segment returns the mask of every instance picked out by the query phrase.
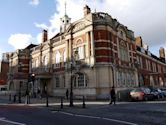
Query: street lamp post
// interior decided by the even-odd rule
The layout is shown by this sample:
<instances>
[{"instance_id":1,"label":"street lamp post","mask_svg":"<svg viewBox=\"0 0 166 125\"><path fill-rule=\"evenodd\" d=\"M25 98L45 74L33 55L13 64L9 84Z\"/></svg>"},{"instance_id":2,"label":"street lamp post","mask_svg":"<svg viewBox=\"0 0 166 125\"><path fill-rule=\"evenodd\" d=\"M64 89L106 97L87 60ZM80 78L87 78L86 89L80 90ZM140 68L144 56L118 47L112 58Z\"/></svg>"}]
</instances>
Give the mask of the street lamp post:
<instances>
[{"instance_id":1,"label":"street lamp post","mask_svg":"<svg viewBox=\"0 0 166 125\"><path fill-rule=\"evenodd\" d=\"M71 68L71 83L70 83L70 105L68 106L73 107L74 105L73 105L73 75L72 75L73 65L75 63L76 64L76 58L78 59L78 50L77 49L74 51L74 55L72 56L70 67ZM73 57L74 56L74 57Z\"/></svg>"},{"instance_id":2,"label":"street lamp post","mask_svg":"<svg viewBox=\"0 0 166 125\"><path fill-rule=\"evenodd\" d=\"M32 91L33 94L33 97L36 97L34 90L34 83L35 79L35 75L34 72L31 76L31 78L33 86L33 91L32 89L33 93Z\"/></svg>"},{"instance_id":3,"label":"street lamp post","mask_svg":"<svg viewBox=\"0 0 166 125\"><path fill-rule=\"evenodd\" d=\"M20 81L19 86L19 99L18 100L20 104L21 102L21 88L22 84L21 86L22 82L23 81Z\"/></svg>"},{"instance_id":4,"label":"street lamp post","mask_svg":"<svg viewBox=\"0 0 166 125\"><path fill-rule=\"evenodd\" d=\"M73 88L72 77L73 79L72 75L72 71L73 65L71 61L71 68L70 66L71 70L71 82L70 86L71 84L70 89L70 105L68 106L73 107L74 106L73 103Z\"/></svg>"},{"instance_id":5,"label":"street lamp post","mask_svg":"<svg viewBox=\"0 0 166 125\"><path fill-rule=\"evenodd\" d=\"M30 75L29 73L28 78L26 89L26 102L24 103L29 104L30 104L30 100L29 91L29 84L31 81L31 73Z\"/></svg>"},{"instance_id":6,"label":"street lamp post","mask_svg":"<svg viewBox=\"0 0 166 125\"><path fill-rule=\"evenodd\" d=\"M18 98L18 102L21 103L21 88L22 84L21 86L22 82L21 80L19 83L19 87ZM19 68L18 66L19 70L17 71L22 72L22 65L23 64L19 63ZM20 74L18 75L23 75L21 74Z\"/></svg>"}]
</instances>

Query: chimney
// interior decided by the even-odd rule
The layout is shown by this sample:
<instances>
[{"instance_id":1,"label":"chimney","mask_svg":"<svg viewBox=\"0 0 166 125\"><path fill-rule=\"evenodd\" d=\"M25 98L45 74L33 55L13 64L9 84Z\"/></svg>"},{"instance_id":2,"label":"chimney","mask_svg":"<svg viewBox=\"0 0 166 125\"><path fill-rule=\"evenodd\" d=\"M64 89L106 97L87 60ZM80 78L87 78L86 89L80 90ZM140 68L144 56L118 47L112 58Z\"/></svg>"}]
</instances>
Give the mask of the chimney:
<instances>
[{"instance_id":1,"label":"chimney","mask_svg":"<svg viewBox=\"0 0 166 125\"><path fill-rule=\"evenodd\" d=\"M165 51L163 47L160 47L159 52L160 58L165 58Z\"/></svg>"},{"instance_id":2,"label":"chimney","mask_svg":"<svg viewBox=\"0 0 166 125\"><path fill-rule=\"evenodd\" d=\"M88 5L85 5L84 10L84 17L87 16L90 12L91 14L91 10Z\"/></svg>"},{"instance_id":3,"label":"chimney","mask_svg":"<svg viewBox=\"0 0 166 125\"><path fill-rule=\"evenodd\" d=\"M165 49L162 47L160 47L159 52L160 60L165 63L166 62L165 57Z\"/></svg>"},{"instance_id":4,"label":"chimney","mask_svg":"<svg viewBox=\"0 0 166 125\"><path fill-rule=\"evenodd\" d=\"M142 47L143 47L142 39L139 35L139 37L136 37L135 42L137 46Z\"/></svg>"},{"instance_id":5,"label":"chimney","mask_svg":"<svg viewBox=\"0 0 166 125\"><path fill-rule=\"evenodd\" d=\"M46 42L48 39L48 35L47 30L44 29L42 33L42 43Z\"/></svg>"}]
</instances>

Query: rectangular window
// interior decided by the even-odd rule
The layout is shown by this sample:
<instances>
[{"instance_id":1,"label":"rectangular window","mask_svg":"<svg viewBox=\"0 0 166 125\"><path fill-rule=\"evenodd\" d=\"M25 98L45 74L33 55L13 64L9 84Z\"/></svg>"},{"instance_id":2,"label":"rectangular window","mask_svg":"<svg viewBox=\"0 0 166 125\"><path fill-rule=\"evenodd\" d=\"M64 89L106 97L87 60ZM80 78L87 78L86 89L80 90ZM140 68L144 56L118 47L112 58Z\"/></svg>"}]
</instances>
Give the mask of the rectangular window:
<instances>
[{"instance_id":1,"label":"rectangular window","mask_svg":"<svg viewBox=\"0 0 166 125\"><path fill-rule=\"evenodd\" d=\"M78 51L79 59L84 59L85 55L84 50L84 46L80 46L82 47L78 47Z\"/></svg>"},{"instance_id":2,"label":"rectangular window","mask_svg":"<svg viewBox=\"0 0 166 125\"><path fill-rule=\"evenodd\" d=\"M84 75L79 75L78 80L78 87L84 87Z\"/></svg>"},{"instance_id":3,"label":"rectangular window","mask_svg":"<svg viewBox=\"0 0 166 125\"><path fill-rule=\"evenodd\" d=\"M161 73L161 67L162 66L158 65L158 72Z\"/></svg>"},{"instance_id":4,"label":"rectangular window","mask_svg":"<svg viewBox=\"0 0 166 125\"><path fill-rule=\"evenodd\" d=\"M85 46L83 45L84 46L80 46L76 48L73 50L75 52L73 54L75 59L77 60L82 59L86 58L85 57ZM76 52L77 50L77 54Z\"/></svg>"},{"instance_id":5,"label":"rectangular window","mask_svg":"<svg viewBox=\"0 0 166 125\"><path fill-rule=\"evenodd\" d=\"M56 77L55 82L56 80L56 86L57 88L60 87L60 81L59 77Z\"/></svg>"}]
</instances>

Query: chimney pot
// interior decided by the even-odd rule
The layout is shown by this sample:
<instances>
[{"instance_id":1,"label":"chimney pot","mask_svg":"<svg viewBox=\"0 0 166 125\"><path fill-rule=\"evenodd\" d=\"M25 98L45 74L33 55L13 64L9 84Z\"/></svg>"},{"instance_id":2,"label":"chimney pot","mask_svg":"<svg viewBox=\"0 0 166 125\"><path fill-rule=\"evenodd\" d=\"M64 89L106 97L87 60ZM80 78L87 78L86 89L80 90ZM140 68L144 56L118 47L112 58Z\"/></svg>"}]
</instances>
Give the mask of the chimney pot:
<instances>
[{"instance_id":1,"label":"chimney pot","mask_svg":"<svg viewBox=\"0 0 166 125\"><path fill-rule=\"evenodd\" d=\"M47 30L44 29L42 33L42 43L46 42L48 39L48 35Z\"/></svg>"},{"instance_id":2,"label":"chimney pot","mask_svg":"<svg viewBox=\"0 0 166 125\"><path fill-rule=\"evenodd\" d=\"M84 17L87 16L90 12L91 14L91 10L88 5L85 5L84 10Z\"/></svg>"}]
</instances>

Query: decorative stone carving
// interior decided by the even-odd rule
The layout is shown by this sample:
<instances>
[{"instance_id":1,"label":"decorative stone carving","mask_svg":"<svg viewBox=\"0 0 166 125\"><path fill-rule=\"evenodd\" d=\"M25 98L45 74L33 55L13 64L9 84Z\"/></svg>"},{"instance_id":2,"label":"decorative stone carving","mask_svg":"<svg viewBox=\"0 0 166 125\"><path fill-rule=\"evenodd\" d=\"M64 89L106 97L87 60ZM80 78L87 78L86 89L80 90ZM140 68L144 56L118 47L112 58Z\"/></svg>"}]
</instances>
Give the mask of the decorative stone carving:
<instances>
[{"instance_id":1,"label":"decorative stone carving","mask_svg":"<svg viewBox=\"0 0 166 125\"><path fill-rule=\"evenodd\" d=\"M85 28L85 23L81 22L81 23L76 24L73 29L73 31L77 31Z\"/></svg>"}]
</instances>

